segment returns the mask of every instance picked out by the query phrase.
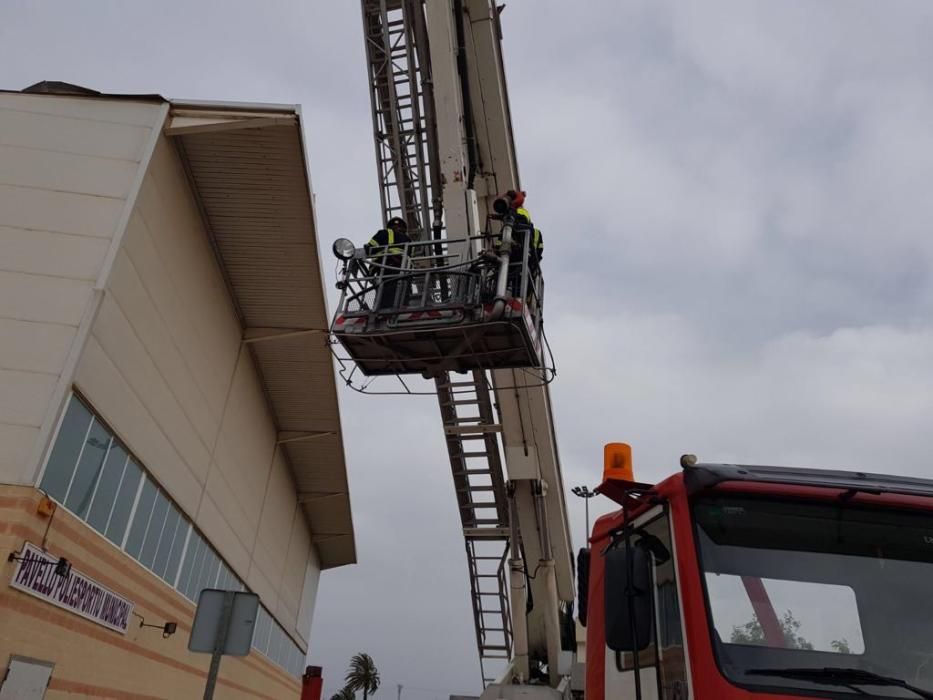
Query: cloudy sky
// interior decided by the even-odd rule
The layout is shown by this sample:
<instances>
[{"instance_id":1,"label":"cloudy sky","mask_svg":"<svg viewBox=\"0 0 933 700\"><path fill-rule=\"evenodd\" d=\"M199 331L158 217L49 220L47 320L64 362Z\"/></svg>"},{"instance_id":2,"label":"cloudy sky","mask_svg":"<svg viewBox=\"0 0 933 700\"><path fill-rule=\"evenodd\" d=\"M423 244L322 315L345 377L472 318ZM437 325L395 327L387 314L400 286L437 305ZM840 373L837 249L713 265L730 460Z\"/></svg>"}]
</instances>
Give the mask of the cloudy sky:
<instances>
[{"instance_id":1,"label":"cloudy sky","mask_svg":"<svg viewBox=\"0 0 933 700\"><path fill-rule=\"evenodd\" d=\"M560 372L552 390L566 484L597 483L603 442L620 439L633 443L637 474L647 481L675 470L679 454L695 451L702 459L840 467L929 476L933 438L933 234L933 4L926 0L705 0L629 0L570 2L514 0L504 12L505 51L521 172L535 221L545 231L549 334ZM17 89L42 79L66 80L109 92L157 92L170 97L302 103L323 240L367 237L379 218L359 5L353 0L182 2L0 0L0 87ZM374 657L384 677L379 698L402 696L423 700L479 690L464 554L436 405L431 398L365 397L346 393L342 402L360 564L323 575L314 626L310 661L324 665L328 691L335 689L350 654L363 649ZM573 534L583 539L583 505L572 501Z\"/></svg>"}]
</instances>

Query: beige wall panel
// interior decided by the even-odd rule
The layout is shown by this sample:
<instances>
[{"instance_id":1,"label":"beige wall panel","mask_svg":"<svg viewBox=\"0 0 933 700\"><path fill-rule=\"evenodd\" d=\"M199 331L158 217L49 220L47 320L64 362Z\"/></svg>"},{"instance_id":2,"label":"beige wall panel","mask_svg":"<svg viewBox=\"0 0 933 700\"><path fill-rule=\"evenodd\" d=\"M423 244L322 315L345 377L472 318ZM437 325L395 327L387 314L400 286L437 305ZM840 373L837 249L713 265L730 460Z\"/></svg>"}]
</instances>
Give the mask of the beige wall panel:
<instances>
[{"instance_id":1,"label":"beige wall panel","mask_svg":"<svg viewBox=\"0 0 933 700\"><path fill-rule=\"evenodd\" d=\"M174 295L181 303L186 322L196 333L179 335L179 343L201 384L213 410L219 415L222 411L242 334L223 279L203 227L199 213L191 196L184 188L184 173L169 145L161 139L156 148L150 169L137 201L137 208L150 234L151 241L166 273L163 284L171 285ZM156 182L169 181L178 179L174 188L161 188Z\"/></svg>"},{"instance_id":2,"label":"beige wall panel","mask_svg":"<svg viewBox=\"0 0 933 700\"><path fill-rule=\"evenodd\" d=\"M93 121L0 108L0 144L14 146L132 161L140 161L145 143L150 131L148 127Z\"/></svg>"},{"instance_id":3,"label":"beige wall panel","mask_svg":"<svg viewBox=\"0 0 933 700\"><path fill-rule=\"evenodd\" d=\"M96 281L110 243L108 239L21 229L0 226L0 269L27 273Z\"/></svg>"},{"instance_id":4,"label":"beige wall panel","mask_svg":"<svg viewBox=\"0 0 933 700\"><path fill-rule=\"evenodd\" d=\"M300 595L298 600L293 600L287 595L285 591L280 591L280 594L276 611L276 617L282 625L290 634L294 635L294 631L297 625L298 611L300 604Z\"/></svg>"},{"instance_id":5,"label":"beige wall panel","mask_svg":"<svg viewBox=\"0 0 933 700\"><path fill-rule=\"evenodd\" d=\"M134 325L140 326L151 321L149 314L134 318L132 324L119 304L123 294L123 285L119 284L129 263L126 257L120 254L111 277L111 293L105 297L91 332L138 398L145 405L151 420L171 442L195 480L202 484L206 478L210 457L209 452L202 442L161 374L134 329ZM147 465L159 480L163 480L162 464Z\"/></svg>"},{"instance_id":6,"label":"beige wall panel","mask_svg":"<svg viewBox=\"0 0 933 700\"><path fill-rule=\"evenodd\" d=\"M231 525L224 516L219 506L212 499L212 494L204 494L197 519L197 525L221 555L238 574L245 571L249 571L250 563L249 552L235 535Z\"/></svg>"},{"instance_id":7,"label":"beige wall panel","mask_svg":"<svg viewBox=\"0 0 933 700\"><path fill-rule=\"evenodd\" d=\"M57 379L54 375L0 369L0 423L16 425L40 427Z\"/></svg>"},{"instance_id":8,"label":"beige wall panel","mask_svg":"<svg viewBox=\"0 0 933 700\"><path fill-rule=\"evenodd\" d=\"M0 317L28 321L54 323L74 326L78 325L91 294L93 283L85 280L74 280L37 275L9 272L0 270Z\"/></svg>"},{"instance_id":9,"label":"beige wall panel","mask_svg":"<svg viewBox=\"0 0 933 700\"><path fill-rule=\"evenodd\" d=\"M278 605L278 595L275 587L265 575L261 568L254 561L245 580L247 587L260 596L262 602L270 612L274 614Z\"/></svg>"},{"instance_id":10,"label":"beige wall panel","mask_svg":"<svg viewBox=\"0 0 933 700\"><path fill-rule=\"evenodd\" d=\"M128 196L138 167L136 162L57 152L53 151L0 145L0 184L13 185L123 199Z\"/></svg>"},{"instance_id":11,"label":"beige wall panel","mask_svg":"<svg viewBox=\"0 0 933 700\"><path fill-rule=\"evenodd\" d=\"M0 484L20 483L26 464L38 436L39 431L37 427L13 425L0 423Z\"/></svg>"},{"instance_id":12,"label":"beige wall panel","mask_svg":"<svg viewBox=\"0 0 933 700\"><path fill-rule=\"evenodd\" d=\"M253 550L256 533L256 526L249 518L245 510L230 488L221 471L215 464L211 470L208 478L206 492L221 514L226 523L228 528L238 541L239 546L248 552ZM243 567L236 570L242 577L248 570L248 561ZM226 556L226 551L220 550L221 554Z\"/></svg>"},{"instance_id":13,"label":"beige wall panel","mask_svg":"<svg viewBox=\"0 0 933 700\"><path fill-rule=\"evenodd\" d=\"M160 212L164 214L167 210L178 214L179 221L156 242L164 256L176 255L180 258L173 267L183 291L199 295L198 323L218 334L233 333L239 338L241 334L239 323L231 306L229 292L223 277L215 263L211 275L203 276L206 260L215 258L197 206L187 187L184 171L173 147L164 138L159 141L154 152L150 169L152 184L161 206ZM144 210L146 217L151 213Z\"/></svg>"},{"instance_id":14,"label":"beige wall panel","mask_svg":"<svg viewBox=\"0 0 933 700\"><path fill-rule=\"evenodd\" d=\"M276 436L254 366L248 354L243 352L234 377L215 454L215 459L223 472L226 480L247 512L252 523L258 528L267 478L272 460Z\"/></svg>"},{"instance_id":15,"label":"beige wall panel","mask_svg":"<svg viewBox=\"0 0 933 700\"><path fill-rule=\"evenodd\" d=\"M18 370L58 375L63 367L72 342L76 334L76 329L70 326L22 321L0 318L0 369Z\"/></svg>"},{"instance_id":16,"label":"beige wall panel","mask_svg":"<svg viewBox=\"0 0 933 700\"><path fill-rule=\"evenodd\" d=\"M309 552L308 563L306 569L304 584L298 616L296 631L298 635L307 645L310 639L310 633L312 625L314 608L320 579L320 564L313 548Z\"/></svg>"},{"instance_id":17,"label":"beige wall panel","mask_svg":"<svg viewBox=\"0 0 933 700\"><path fill-rule=\"evenodd\" d=\"M111 238L114 234L119 219L124 207L124 201L119 199L6 185L0 185L0 225L12 227Z\"/></svg>"},{"instance_id":18,"label":"beige wall panel","mask_svg":"<svg viewBox=\"0 0 933 700\"><path fill-rule=\"evenodd\" d=\"M256 545L253 551L254 560L264 571L278 579L283 575L288 548L288 538L282 533L289 533L294 519L297 503L293 481L287 464L280 449L278 450L270 473Z\"/></svg>"},{"instance_id":19,"label":"beige wall panel","mask_svg":"<svg viewBox=\"0 0 933 700\"><path fill-rule=\"evenodd\" d=\"M280 589L280 614L283 614L282 605L285 609L289 627L294 628L300 605L311 548L311 537L305 520L300 513L294 519L286 563L285 573Z\"/></svg>"},{"instance_id":20,"label":"beige wall panel","mask_svg":"<svg viewBox=\"0 0 933 700\"><path fill-rule=\"evenodd\" d=\"M154 301L143 285L139 275L139 269L124 252L119 252L110 279L110 290L132 327L135 335L171 397L171 425L165 425L166 435L179 441L179 451L186 459L191 458L189 464L202 482L206 477L210 451L216 438L217 425L210 414L209 408L182 356L173 342L171 333Z\"/></svg>"},{"instance_id":21,"label":"beige wall panel","mask_svg":"<svg viewBox=\"0 0 933 700\"><path fill-rule=\"evenodd\" d=\"M201 492L201 486L168 439L156 426L151 416L114 363L106 354L97 339L92 335L89 339L76 371L75 384L122 440L128 445L139 460L189 515L197 513Z\"/></svg>"},{"instance_id":22,"label":"beige wall panel","mask_svg":"<svg viewBox=\"0 0 933 700\"><path fill-rule=\"evenodd\" d=\"M84 99L72 96L35 95L19 93L0 93L0 109L64 116L69 118L141 126L151 126L157 118L161 107L161 102L135 102L127 100L109 100L97 98Z\"/></svg>"},{"instance_id":23,"label":"beige wall panel","mask_svg":"<svg viewBox=\"0 0 933 700\"><path fill-rule=\"evenodd\" d=\"M218 355L225 355L229 358L226 370L228 382L232 374L237 347L220 339L212 343L205 343L202 339L203 330L196 327L189 310L196 302L183 300L172 283L165 264L157 252L146 224L137 211L131 216L122 251L128 256L140 295L145 295L147 303L154 306L158 318L151 324L137 330L205 444L210 448L215 444L226 387L219 384L213 388L195 368ZM134 319L138 310L128 297L124 305L130 317ZM216 394L212 403L207 395L212 389Z\"/></svg>"},{"instance_id":24,"label":"beige wall panel","mask_svg":"<svg viewBox=\"0 0 933 700\"><path fill-rule=\"evenodd\" d=\"M214 454L214 464L211 471L216 471L223 480L239 507L246 524L255 533L259 526L265 483L261 484L258 489L250 492L247 485L250 481L258 481L254 474L251 478L246 477L250 467L237 452L237 442L227 439L222 430ZM268 472L273 447L270 442L265 463L252 465L261 474L263 479ZM250 550L252 551L252 538L250 538Z\"/></svg>"}]
</instances>

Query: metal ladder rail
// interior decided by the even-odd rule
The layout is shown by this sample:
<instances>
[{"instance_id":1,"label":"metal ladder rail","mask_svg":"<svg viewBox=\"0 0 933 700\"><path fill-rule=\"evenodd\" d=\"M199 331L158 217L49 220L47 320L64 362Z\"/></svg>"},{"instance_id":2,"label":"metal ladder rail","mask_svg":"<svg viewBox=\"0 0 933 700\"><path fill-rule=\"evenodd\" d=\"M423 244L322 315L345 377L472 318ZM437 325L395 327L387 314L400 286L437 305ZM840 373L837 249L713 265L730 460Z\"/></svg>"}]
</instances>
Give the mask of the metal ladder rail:
<instances>
[{"instance_id":1,"label":"metal ladder rail","mask_svg":"<svg viewBox=\"0 0 933 700\"><path fill-rule=\"evenodd\" d=\"M442 375L435 380L447 447L464 534L471 588L471 601L482 675L485 684L492 682L511 657L512 636L506 565L509 552L509 507L498 437L502 427L495 422L490 389L485 372L477 370L468 375Z\"/></svg>"},{"instance_id":2,"label":"metal ladder rail","mask_svg":"<svg viewBox=\"0 0 933 700\"><path fill-rule=\"evenodd\" d=\"M430 170L427 166L434 125L428 122L426 114L433 116L433 108L426 110L421 62L426 54L422 0L364 0L362 4L376 158L380 181L380 194L384 220L397 215L409 222L410 234L416 241L427 237L431 219L429 207Z\"/></svg>"}]
</instances>

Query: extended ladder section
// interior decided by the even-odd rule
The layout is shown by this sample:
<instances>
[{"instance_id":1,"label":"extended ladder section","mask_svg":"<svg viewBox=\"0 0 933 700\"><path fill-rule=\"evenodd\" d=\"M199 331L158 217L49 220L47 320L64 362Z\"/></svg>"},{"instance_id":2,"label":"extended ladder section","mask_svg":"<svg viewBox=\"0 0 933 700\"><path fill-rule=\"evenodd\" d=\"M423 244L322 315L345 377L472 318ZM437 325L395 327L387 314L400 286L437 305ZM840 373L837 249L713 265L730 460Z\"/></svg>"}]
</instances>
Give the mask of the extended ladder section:
<instances>
[{"instance_id":1,"label":"extended ladder section","mask_svg":"<svg viewBox=\"0 0 933 700\"><path fill-rule=\"evenodd\" d=\"M440 177L436 173L436 131L423 0L363 0L362 5L375 142L383 221L397 215L408 221L413 240L428 238L429 202L433 205L434 238L439 234L442 209ZM463 375L440 374L435 381L464 533L478 650L485 684L490 682L506 666L511 654L512 636L505 562L508 552L509 513L499 445L500 426L495 421L486 372L478 371Z\"/></svg>"},{"instance_id":2,"label":"extended ladder section","mask_svg":"<svg viewBox=\"0 0 933 700\"><path fill-rule=\"evenodd\" d=\"M482 673L485 683L490 683L501 673L511 654L511 628L508 592L507 560L509 551L509 510L498 437L502 427L495 420L486 372L474 371L470 374L444 375L436 379L437 392L465 541L471 586L471 597Z\"/></svg>"},{"instance_id":3,"label":"extended ladder section","mask_svg":"<svg viewBox=\"0 0 933 700\"><path fill-rule=\"evenodd\" d=\"M456 268L456 260L471 262L479 251L456 240L473 241L496 208L497 193L520 188L501 50L500 8L494 0L361 0L383 221L397 215L406 220L415 245L377 262L340 246L351 277L343 280L344 296L332 330L364 373L419 372L434 376L464 535L478 648L488 697L511 697L511 689L531 683L559 698L567 689L567 656L574 645L560 635L575 594L566 506L547 387L535 379L531 361L488 362L503 350L488 333L477 351L478 334L459 326L471 313L488 324L508 317L503 304L522 317L528 311L535 342L539 344L541 296L499 277L489 310L481 271ZM504 271L513 256L503 250L498 253ZM455 238L442 237L445 222ZM456 279L464 274L479 285ZM502 249L510 240L503 228Z\"/></svg>"},{"instance_id":4,"label":"extended ladder section","mask_svg":"<svg viewBox=\"0 0 933 700\"><path fill-rule=\"evenodd\" d=\"M375 153L380 181L381 202L384 222L395 215L408 222L412 239L426 240L431 220L429 195L432 185L432 171L428 164L428 155L434 148L436 129L430 77L428 71L429 58L424 13L421 0L363 0L362 7L374 134ZM434 201L434 221L441 221L439 194Z\"/></svg>"}]
</instances>

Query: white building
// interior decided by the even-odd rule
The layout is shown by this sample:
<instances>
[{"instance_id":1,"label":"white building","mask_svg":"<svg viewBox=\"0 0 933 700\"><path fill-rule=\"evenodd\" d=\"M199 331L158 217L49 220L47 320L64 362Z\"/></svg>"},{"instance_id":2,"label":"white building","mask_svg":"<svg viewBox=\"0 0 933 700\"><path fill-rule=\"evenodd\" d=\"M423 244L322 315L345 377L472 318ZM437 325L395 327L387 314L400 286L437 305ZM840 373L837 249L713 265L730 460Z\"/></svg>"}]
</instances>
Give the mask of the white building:
<instances>
[{"instance_id":1,"label":"white building","mask_svg":"<svg viewBox=\"0 0 933 700\"><path fill-rule=\"evenodd\" d=\"M133 605L133 615L125 630L30 582L21 561L6 562L0 581L0 661L14 656L53 664L47 697L200 697L209 657L186 651L196 596L205 587L246 588L259 594L262 605L251 655L222 663L218 698L298 698L320 571L354 562L356 557L313 206L299 110L294 106L179 102L155 96L101 95L63 84L45 83L23 92L0 92L0 545L19 555L45 547L48 559L67 558L74 572ZM150 623L178 622L178 633L168 638L139 625L137 615ZM17 660L16 673L41 672L42 665ZM52 516L43 515L43 492L60 505Z\"/></svg>"}]
</instances>

